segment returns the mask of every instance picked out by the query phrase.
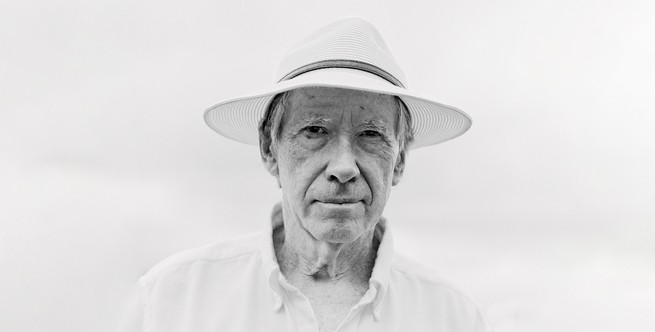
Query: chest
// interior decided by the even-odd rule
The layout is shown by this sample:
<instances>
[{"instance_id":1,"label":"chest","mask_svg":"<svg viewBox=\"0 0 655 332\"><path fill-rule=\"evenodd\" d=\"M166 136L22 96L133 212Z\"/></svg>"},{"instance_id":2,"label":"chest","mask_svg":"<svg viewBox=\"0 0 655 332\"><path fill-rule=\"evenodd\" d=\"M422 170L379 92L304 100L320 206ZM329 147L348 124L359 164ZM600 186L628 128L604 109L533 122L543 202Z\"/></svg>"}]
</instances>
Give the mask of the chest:
<instances>
[{"instance_id":1,"label":"chest","mask_svg":"<svg viewBox=\"0 0 655 332\"><path fill-rule=\"evenodd\" d=\"M309 301L317 321L320 332L335 331L340 324L345 320L351 310L361 299L366 290L352 287L347 288L333 287L317 288L303 289L302 291Z\"/></svg>"}]
</instances>

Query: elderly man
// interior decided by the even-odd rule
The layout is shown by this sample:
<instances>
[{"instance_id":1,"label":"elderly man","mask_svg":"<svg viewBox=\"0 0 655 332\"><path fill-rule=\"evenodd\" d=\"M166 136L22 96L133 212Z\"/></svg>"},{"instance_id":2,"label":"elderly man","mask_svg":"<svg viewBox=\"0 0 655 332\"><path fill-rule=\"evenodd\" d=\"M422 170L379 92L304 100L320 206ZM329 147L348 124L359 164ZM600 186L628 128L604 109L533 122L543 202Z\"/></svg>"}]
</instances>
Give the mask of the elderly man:
<instances>
[{"instance_id":1,"label":"elderly man","mask_svg":"<svg viewBox=\"0 0 655 332\"><path fill-rule=\"evenodd\" d=\"M139 295L132 323L135 329L147 331L413 331L490 331L475 303L448 282L415 262L394 253L391 235L382 214L392 187L401 181L409 148L439 143L462 134L470 125L469 117L457 109L431 101L406 89L404 76L375 28L362 19L351 18L338 21L315 32L288 53L281 65L278 82L264 92L220 103L207 110L204 117L210 127L226 137L259 146L265 168L276 178L282 193L282 202L274 208L269 231L237 240L183 252L161 262L139 280Z\"/></svg>"}]
</instances>

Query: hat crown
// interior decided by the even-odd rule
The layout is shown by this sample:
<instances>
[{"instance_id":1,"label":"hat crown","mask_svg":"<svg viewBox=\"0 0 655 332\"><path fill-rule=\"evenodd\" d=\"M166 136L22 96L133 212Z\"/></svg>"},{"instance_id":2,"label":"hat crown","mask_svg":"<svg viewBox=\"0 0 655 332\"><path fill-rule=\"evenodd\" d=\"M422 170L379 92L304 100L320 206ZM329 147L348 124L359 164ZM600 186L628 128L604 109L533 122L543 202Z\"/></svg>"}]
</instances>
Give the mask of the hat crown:
<instances>
[{"instance_id":1,"label":"hat crown","mask_svg":"<svg viewBox=\"0 0 655 332\"><path fill-rule=\"evenodd\" d=\"M363 70L377 75L400 87L407 87L405 75L397 63L377 29L369 22L360 18L347 18L332 23L319 29L298 43L287 52L280 65L276 77L276 81L288 80L305 72L318 69L337 67L344 67Z\"/></svg>"},{"instance_id":2,"label":"hat crown","mask_svg":"<svg viewBox=\"0 0 655 332\"><path fill-rule=\"evenodd\" d=\"M378 31L368 21L358 18L346 18L323 27L310 35L288 51L279 68L276 82L270 87L257 93L220 102L205 111L205 121L215 131L231 139L256 146L259 142L259 125L276 96L287 91L308 87L329 87L369 92L395 96L403 102L411 116L415 138L412 148L437 144L456 137L467 131L471 125L471 119L467 114L453 107L436 102L407 88L404 75Z\"/></svg>"}]
</instances>

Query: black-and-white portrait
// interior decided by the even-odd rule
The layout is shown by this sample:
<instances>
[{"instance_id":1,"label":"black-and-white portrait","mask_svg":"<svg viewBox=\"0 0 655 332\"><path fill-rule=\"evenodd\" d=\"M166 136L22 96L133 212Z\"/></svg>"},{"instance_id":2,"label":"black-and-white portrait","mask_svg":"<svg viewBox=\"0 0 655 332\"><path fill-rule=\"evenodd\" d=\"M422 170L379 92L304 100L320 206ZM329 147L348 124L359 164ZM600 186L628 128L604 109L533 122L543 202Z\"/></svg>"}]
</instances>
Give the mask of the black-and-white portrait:
<instances>
[{"instance_id":1,"label":"black-and-white portrait","mask_svg":"<svg viewBox=\"0 0 655 332\"><path fill-rule=\"evenodd\" d=\"M293 2L48 2L37 0L2 4L0 12L0 330L5 331L439 331L443 332L586 331L639 331L655 329L655 209L655 156L654 113L655 59L655 3L648 1L547 1L378 3L373 1L324 3Z\"/></svg>"}]
</instances>

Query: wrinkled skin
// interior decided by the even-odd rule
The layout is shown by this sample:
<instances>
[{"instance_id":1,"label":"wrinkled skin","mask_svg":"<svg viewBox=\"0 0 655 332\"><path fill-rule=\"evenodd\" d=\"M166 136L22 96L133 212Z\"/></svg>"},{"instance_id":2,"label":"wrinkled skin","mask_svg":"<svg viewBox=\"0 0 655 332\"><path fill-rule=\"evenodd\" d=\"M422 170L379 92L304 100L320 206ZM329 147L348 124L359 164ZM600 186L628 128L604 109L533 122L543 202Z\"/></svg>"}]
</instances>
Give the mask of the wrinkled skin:
<instances>
[{"instance_id":1,"label":"wrinkled skin","mask_svg":"<svg viewBox=\"0 0 655 332\"><path fill-rule=\"evenodd\" d=\"M372 232L385 207L391 187L399 182L404 167L398 163L399 144L396 131L398 111L393 97L379 94L334 88L307 88L293 91L283 116L280 139L273 155L265 163L271 173L277 176L282 189L285 226L290 217L299 228L309 233L316 241L345 244L354 242L367 232Z\"/></svg>"}]
</instances>

